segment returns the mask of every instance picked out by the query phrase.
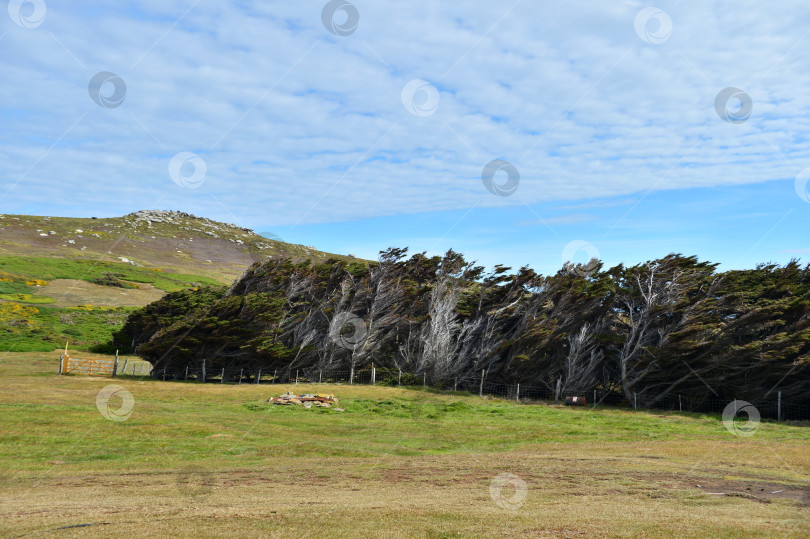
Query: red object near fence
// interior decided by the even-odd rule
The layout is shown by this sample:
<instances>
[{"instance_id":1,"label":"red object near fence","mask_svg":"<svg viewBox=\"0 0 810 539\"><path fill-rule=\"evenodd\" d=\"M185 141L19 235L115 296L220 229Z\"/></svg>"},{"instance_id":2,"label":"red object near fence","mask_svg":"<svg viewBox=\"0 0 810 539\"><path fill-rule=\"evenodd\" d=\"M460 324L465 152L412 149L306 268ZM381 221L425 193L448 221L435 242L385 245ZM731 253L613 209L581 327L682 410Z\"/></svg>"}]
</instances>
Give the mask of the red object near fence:
<instances>
[{"instance_id":1,"label":"red object near fence","mask_svg":"<svg viewBox=\"0 0 810 539\"><path fill-rule=\"evenodd\" d=\"M582 396L567 396L565 403L566 405L575 406L586 406L586 398Z\"/></svg>"}]
</instances>

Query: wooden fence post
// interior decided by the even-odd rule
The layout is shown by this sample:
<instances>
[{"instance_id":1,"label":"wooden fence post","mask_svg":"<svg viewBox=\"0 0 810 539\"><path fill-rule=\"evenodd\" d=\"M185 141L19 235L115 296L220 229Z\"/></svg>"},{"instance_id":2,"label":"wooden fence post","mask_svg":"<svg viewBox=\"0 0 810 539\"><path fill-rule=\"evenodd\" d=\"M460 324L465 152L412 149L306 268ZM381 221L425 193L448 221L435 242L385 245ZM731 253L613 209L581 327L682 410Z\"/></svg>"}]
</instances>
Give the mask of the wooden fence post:
<instances>
[{"instance_id":1,"label":"wooden fence post","mask_svg":"<svg viewBox=\"0 0 810 539\"><path fill-rule=\"evenodd\" d=\"M189 370L188 364L185 369L184 381L187 381L188 375L188 368Z\"/></svg>"},{"instance_id":2,"label":"wooden fence post","mask_svg":"<svg viewBox=\"0 0 810 539\"><path fill-rule=\"evenodd\" d=\"M61 375L63 374L64 354L60 354L59 363L59 367L58 374Z\"/></svg>"},{"instance_id":3,"label":"wooden fence post","mask_svg":"<svg viewBox=\"0 0 810 539\"><path fill-rule=\"evenodd\" d=\"M205 381L206 383L206 373L205 362L205 358L203 358L202 367L202 378L200 381L204 383Z\"/></svg>"},{"instance_id":4,"label":"wooden fence post","mask_svg":"<svg viewBox=\"0 0 810 539\"><path fill-rule=\"evenodd\" d=\"M256 382L257 386L260 382L261 378L261 369L262 371L261 367L258 371L258 373L256 378Z\"/></svg>"},{"instance_id":5,"label":"wooden fence post","mask_svg":"<svg viewBox=\"0 0 810 539\"><path fill-rule=\"evenodd\" d=\"M121 370L122 374L125 374L128 362L128 358L125 358L125 361L123 366Z\"/></svg>"},{"instance_id":6,"label":"wooden fence post","mask_svg":"<svg viewBox=\"0 0 810 539\"><path fill-rule=\"evenodd\" d=\"M597 393L595 389L594 388L593 395L593 407L596 408L597 397L596 394Z\"/></svg>"},{"instance_id":7,"label":"wooden fence post","mask_svg":"<svg viewBox=\"0 0 810 539\"><path fill-rule=\"evenodd\" d=\"M778 391L778 398L777 409L778 407L777 414L777 420L780 421L782 420L781 407L781 391Z\"/></svg>"},{"instance_id":8,"label":"wooden fence post","mask_svg":"<svg viewBox=\"0 0 810 539\"><path fill-rule=\"evenodd\" d=\"M479 397L483 397L483 388L485 375L485 371L486 370L482 369L481 379L479 391Z\"/></svg>"},{"instance_id":9,"label":"wooden fence post","mask_svg":"<svg viewBox=\"0 0 810 539\"><path fill-rule=\"evenodd\" d=\"M423 387L426 387L426 373L423 373Z\"/></svg>"},{"instance_id":10,"label":"wooden fence post","mask_svg":"<svg viewBox=\"0 0 810 539\"><path fill-rule=\"evenodd\" d=\"M398 369L398 385L401 385L401 377L402 373L401 369Z\"/></svg>"},{"instance_id":11,"label":"wooden fence post","mask_svg":"<svg viewBox=\"0 0 810 539\"><path fill-rule=\"evenodd\" d=\"M119 358L119 352L120 351L116 350L115 355L112 377L116 377L117 375L118 366Z\"/></svg>"},{"instance_id":12,"label":"wooden fence post","mask_svg":"<svg viewBox=\"0 0 810 539\"><path fill-rule=\"evenodd\" d=\"M66 341L65 349L61 359L60 360L60 374L69 372L69 360L70 360L68 352L68 341Z\"/></svg>"},{"instance_id":13,"label":"wooden fence post","mask_svg":"<svg viewBox=\"0 0 810 539\"><path fill-rule=\"evenodd\" d=\"M520 402L519 401L519 395L520 385L518 382L516 392L516 401Z\"/></svg>"},{"instance_id":14,"label":"wooden fence post","mask_svg":"<svg viewBox=\"0 0 810 539\"><path fill-rule=\"evenodd\" d=\"M275 369L274 372L273 378L273 382L271 383L276 383L277 369Z\"/></svg>"},{"instance_id":15,"label":"wooden fence post","mask_svg":"<svg viewBox=\"0 0 810 539\"><path fill-rule=\"evenodd\" d=\"M223 367L221 375L221 384L224 384L225 380L225 368Z\"/></svg>"},{"instance_id":16,"label":"wooden fence post","mask_svg":"<svg viewBox=\"0 0 810 539\"><path fill-rule=\"evenodd\" d=\"M678 397L679 403L679 412L682 412L682 403L681 396L679 393Z\"/></svg>"},{"instance_id":17,"label":"wooden fence post","mask_svg":"<svg viewBox=\"0 0 810 539\"><path fill-rule=\"evenodd\" d=\"M372 363L372 375L371 384L374 385L376 384L376 372L375 368Z\"/></svg>"},{"instance_id":18,"label":"wooden fence post","mask_svg":"<svg viewBox=\"0 0 810 539\"><path fill-rule=\"evenodd\" d=\"M634 392L634 411L638 410L637 409L637 394L638 393Z\"/></svg>"},{"instance_id":19,"label":"wooden fence post","mask_svg":"<svg viewBox=\"0 0 810 539\"><path fill-rule=\"evenodd\" d=\"M298 383L298 375L299 371L297 369L296 371L296 375L295 382L296 386Z\"/></svg>"},{"instance_id":20,"label":"wooden fence post","mask_svg":"<svg viewBox=\"0 0 810 539\"><path fill-rule=\"evenodd\" d=\"M354 372L354 366L352 366L350 372L350 379L349 381L351 386L353 384Z\"/></svg>"},{"instance_id":21,"label":"wooden fence post","mask_svg":"<svg viewBox=\"0 0 810 539\"><path fill-rule=\"evenodd\" d=\"M240 384L242 383L243 369L240 369L240 375L239 379L238 384Z\"/></svg>"}]
</instances>

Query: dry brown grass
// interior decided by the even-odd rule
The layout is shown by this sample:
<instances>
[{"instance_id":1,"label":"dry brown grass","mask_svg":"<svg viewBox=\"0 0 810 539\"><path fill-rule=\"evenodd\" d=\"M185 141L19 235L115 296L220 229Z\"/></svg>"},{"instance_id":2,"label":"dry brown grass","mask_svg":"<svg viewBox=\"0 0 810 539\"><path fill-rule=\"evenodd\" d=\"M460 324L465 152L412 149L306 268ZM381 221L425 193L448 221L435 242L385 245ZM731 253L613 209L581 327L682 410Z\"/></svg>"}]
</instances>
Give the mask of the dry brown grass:
<instances>
[{"instance_id":1,"label":"dry brown grass","mask_svg":"<svg viewBox=\"0 0 810 539\"><path fill-rule=\"evenodd\" d=\"M165 292L147 283L140 283L137 289L104 286L76 279L57 279L50 282L45 286L36 290L35 294L50 297L56 301L49 306L60 307L71 307L81 305L89 305L110 307L131 306L144 306L163 297Z\"/></svg>"}]
</instances>

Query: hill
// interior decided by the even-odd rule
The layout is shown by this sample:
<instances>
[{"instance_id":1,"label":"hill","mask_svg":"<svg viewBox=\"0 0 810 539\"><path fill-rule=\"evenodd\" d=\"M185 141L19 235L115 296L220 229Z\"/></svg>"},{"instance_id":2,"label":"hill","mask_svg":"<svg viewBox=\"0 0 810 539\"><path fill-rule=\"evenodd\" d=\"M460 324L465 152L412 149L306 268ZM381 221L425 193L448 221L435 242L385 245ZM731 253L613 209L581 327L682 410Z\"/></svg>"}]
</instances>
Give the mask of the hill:
<instances>
[{"instance_id":1,"label":"hill","mask_svg":"<svg viewBox=\"0 0 810 539\"><path fill-rule=\"evenodd\" d=\"M202 286L228 285L255 261L276 257L319 260L334 259L366 263L350 257L325 253L306 246L290 244L261 236L248 229L180 212L166 211L140 211L116 218L80 218L0 214L0 351L52 350L70 340L76 347L110 351L104 345L134 309L160 299L167 293Z\"/></svg>"},{"instance_id":2,"label":"hill","mask_svg":"<svg viewBox=\"0 0 810 539\"><path fill-rule=\"evenodd\" d=\"M0 214L0 257L15 256L31 256L114 262L122 262L136 267L157 268L165 271L202 275L227 285L242 273L252 262L270 257L287 257L297 260L323 260L334 258L349 261L351 257L322 252L307 246L292 244L262 236L249 229L200 217L183 212L143 210L120 217L110 218L81 218Z\"/></svg>"}]
</instances>

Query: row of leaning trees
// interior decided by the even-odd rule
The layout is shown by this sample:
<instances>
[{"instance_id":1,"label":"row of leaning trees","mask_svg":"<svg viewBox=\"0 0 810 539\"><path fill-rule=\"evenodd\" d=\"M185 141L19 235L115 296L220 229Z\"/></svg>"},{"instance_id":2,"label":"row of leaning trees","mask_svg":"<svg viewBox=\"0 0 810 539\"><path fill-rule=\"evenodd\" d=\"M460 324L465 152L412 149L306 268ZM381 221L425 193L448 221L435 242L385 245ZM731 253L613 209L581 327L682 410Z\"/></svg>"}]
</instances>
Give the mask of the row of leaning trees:
<instances>
[{"instance_id":1,"label":"row of leaning trees","mask_svg":"<svg viewBox=\"0 0 810 539\"><path fill-rule=\"evenodd\" d=\"M640 398L651 406L678 393L694 405L708 398L756 398L776 388L793 401L810 401L810 266L762 264L751 270L716 272L717 265L676 254L630 267L620 265L607 269L595 259L586 266L566 264L553 276L541 276L527 266L516 271L500 265L488 272L450 249L443 257L427 257L423 252L407 257L407 249L389 248L373 264L333 260L317 263L279 258L253 264L231 287L204 287L172 293L132 314L113 340L118 347L133 347L158 370L181 369L206 357L211 369L274 369L288 372L300 369L359 369L372 364L426 376L433 380L475 381L485 369L488 381L542 386L569 394L588 393L597 388L604 393Z\"/></svg>"}]
</instances>

